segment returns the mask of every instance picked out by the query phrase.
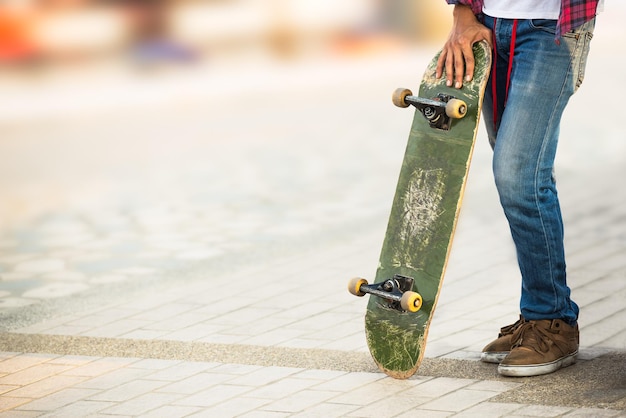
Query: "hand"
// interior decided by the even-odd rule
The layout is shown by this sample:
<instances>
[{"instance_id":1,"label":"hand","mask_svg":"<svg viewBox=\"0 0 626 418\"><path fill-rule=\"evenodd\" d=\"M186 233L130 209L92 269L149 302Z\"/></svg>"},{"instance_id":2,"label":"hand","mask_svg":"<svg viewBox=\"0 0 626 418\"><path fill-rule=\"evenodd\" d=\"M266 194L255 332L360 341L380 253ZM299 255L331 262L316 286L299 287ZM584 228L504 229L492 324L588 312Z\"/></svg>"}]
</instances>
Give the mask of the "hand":
<instances>
[{"instance_id":1,"label":"hand","mask_svg":"<svg viewBox=\"0 0 626 418\"><path fill-rule=\"evenodd\" d=\"M438 79L442 77L444 67L446 74L446 84L451 87L454 83L454 88L461 88L464 80L468 82L472 80L474 71L475 62L472 48L474 43L485 40L492 46L492 35L490 29L481 24L468 6L457 4L454 9L454 23L448 39L443 48L437 64L436 75Z\"/></svg>"}]
</instances>

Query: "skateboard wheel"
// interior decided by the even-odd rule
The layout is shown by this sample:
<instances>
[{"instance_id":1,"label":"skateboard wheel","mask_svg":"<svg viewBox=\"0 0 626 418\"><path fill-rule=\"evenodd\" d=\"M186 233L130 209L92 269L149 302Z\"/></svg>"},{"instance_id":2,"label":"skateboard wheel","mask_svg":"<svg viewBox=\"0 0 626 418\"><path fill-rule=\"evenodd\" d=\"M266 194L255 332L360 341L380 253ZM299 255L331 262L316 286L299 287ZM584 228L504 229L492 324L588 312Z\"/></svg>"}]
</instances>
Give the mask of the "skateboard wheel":
<instances>
[{"instance_id":1,"label":"skateboard wheel","mask_svg":"<svg viewBox=\"0 0 626 418\"><path fill-rule=\"evenodd\" d=\"M400 302L402 309L411 312L415 312L419 311L422 305L422 297L419 293L408 291L403 294Z\"/></svg>"},{"instance_id":2,"label":"skateboard wheel","mask_svg":"<svg viewBox=\"0 0 626 418\"><path fill-rule=\"evenodd\" d=\"M467 107L466 103L462 100L458 99L450 99L446 104L445 110L447 115L451 118L458 119L463 118L467 112Z\"/></svg>"},{"instance_id":3,"label":"skateboard wheel","mask_svg":"<svg viewBox=\"0 0 626 418\"><path fill-rule=\"evenodd\" d=\"M356 277L350 280L348 284L348 291L353 295L361 297L365 295L365 293L361 291L361 287L368 284L367 280L362 278Z\"/></svg>"},{"instance_id":4,"label":"skateboard wheel","mask_svg":"<svg viewBox=\"0 0 626 418\"><path fill-rule=\"evenodd\" d=\"M412 95L412 91L410 89L402 88L397 88L394 92L392 96L392 101L395 106L403 108L409 107L409 103L406 103L405 98Z\"/></svg>"}]
</instances>

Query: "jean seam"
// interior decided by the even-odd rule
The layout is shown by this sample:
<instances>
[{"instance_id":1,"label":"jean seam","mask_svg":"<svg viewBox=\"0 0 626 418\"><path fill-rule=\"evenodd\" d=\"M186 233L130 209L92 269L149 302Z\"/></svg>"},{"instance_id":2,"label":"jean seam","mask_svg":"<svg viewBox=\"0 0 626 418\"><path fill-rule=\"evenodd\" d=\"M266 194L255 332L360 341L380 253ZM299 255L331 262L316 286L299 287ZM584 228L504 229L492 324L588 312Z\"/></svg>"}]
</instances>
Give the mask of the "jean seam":
<instances>
[{"instance_id":1,"label":"jean seam","mask_svg":"<svg viewBox=\"0 0 626 418\"><path fill-rule=\"evenodd\" d=\"M550 121L542 142L542 147L536 163L535 172L534 191L535 203L541 224L547 255L549 268L550 279L553 295L552 301L553 305L553 311L558 306L557 302L558 292L555 285L556 281L554 275L554 257L550 242L549 231L546 227L544 214L541 208L539 193L540 181L541 162L544 161L547 144L549 143L548 134L553 123L555 110L553 110L550 117ZM562 94L558 96L561 98Z\"/></svg>"},{"instance_id":2,"label":"jean seam","mask_svg":"<svg viewBox=\"0 0 626 418\"><path fill-rule=\"evenodd\" d=\"M549 242L550 238L554 239L554 237L549 237L549 230L546 228L544 219L545 217L541 208L539 194L539 182L541 168L541 164L544 160L547 146L549 142L548 135L553 126L558 107L554 107L551 112L544 136L540 153L535 168L535 202L541 223L544 237L544 244L547 249L548 260L553 296L553 309L556 313L557 308L562 305L564 301L559 300L559 293L556 288L556 284L553 249ZM557 103L560 103L563 99L568 83L571 77L565 77L558 96ZM566 74L571 75L574 59L572 54L570 54L569 68ZM558 137L557 142L554 147L558 147Z\"/></svg>"}]
</instances>

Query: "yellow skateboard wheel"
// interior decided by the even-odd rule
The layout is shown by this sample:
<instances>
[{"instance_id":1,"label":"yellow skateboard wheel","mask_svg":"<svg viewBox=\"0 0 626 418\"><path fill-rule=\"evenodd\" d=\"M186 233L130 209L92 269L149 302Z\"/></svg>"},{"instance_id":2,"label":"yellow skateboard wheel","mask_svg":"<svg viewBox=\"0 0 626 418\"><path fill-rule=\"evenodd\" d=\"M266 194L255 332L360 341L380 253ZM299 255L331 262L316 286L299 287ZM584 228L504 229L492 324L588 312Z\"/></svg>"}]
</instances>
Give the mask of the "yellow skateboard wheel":
<instances>
[{"instance_id":1,"label":"yellow skateboard wheel","mask_svg":"<svg viewBox=\"0 0 626 418\"><path fill-rule=\"evenodd\" d=\"M351 279L350 280L348 284L348 291L353 295L361 297L365 295L365 293L361 291L361 287L368 284L367 280L362 278L356 277Z\"/></svg>"},{"instance_id":2,"label":"yellow skateboard wheel","mask_svg":"<svg viewBox=\"0 0 626 418\"><path fill-rule=\"evenodd\" d=\"M446 108L445 110L448 117L455 119L459 119L464 117L467 112L467 107L466 103L462 100L458 99L450 99L446 104Z\"/></svg>"},{"instance_id":3,"label":"yellow skateboard wheel","mask_svg":"<svg viewBox=\"0 0 626 418\"><path fill-rule=\"evenodd\" d=\"M422 305L422 297L419 293L408 291L403 294L400 302L402 309L411 312L416 312L420 310Z\"/></svg>"},{"instance_id":4,"label":"yellow skateboard wheel","mask_svg":"<svg viewBox=\"0 0 626 418\"><path fill-rule=\"evenodd\" d=\"M394 105L398 107L405 108L410 106L409 104L405 102L405 98L412 95L412 91L410 89L402 88L398 88L393 92L392 97L392 101Z\"/></svg>"}]
</instances>

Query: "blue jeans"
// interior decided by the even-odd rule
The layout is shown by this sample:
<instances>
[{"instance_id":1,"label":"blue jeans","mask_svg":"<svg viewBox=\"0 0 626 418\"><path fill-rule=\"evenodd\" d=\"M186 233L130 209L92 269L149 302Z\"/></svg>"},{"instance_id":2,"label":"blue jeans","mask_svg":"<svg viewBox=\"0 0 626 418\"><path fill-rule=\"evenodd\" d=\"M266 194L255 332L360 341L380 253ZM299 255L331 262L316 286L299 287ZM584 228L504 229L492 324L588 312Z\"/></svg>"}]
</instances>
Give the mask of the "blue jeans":
<instances>
[{"instance_id":1,"label":"blue jeans","mask_svg":"<svg viewBox=\"0 0 626 418\"><path fill-rule=\"evenodd\" d=\"M483 113L490 143L493 149L493 170L499 197L512 233L522 278L522 288L520 306L522 315L528 320L561 319L575 325L580 308L570 299L570 289L566 282L566 268L563 241L564 237L563 224L554 176L554 163L558 140L561 116L570 98L582 83L587 56L595 22L591 21L572 32L563 35L558 44L555 39L556 20L517 20L516 37L511 66L509 66L514 20L485 17L485 25L493 30L495 45L496 72L492 74L485 96ZM495 73L495 95L493 90Z\"/></svg>"}]
</instances>

